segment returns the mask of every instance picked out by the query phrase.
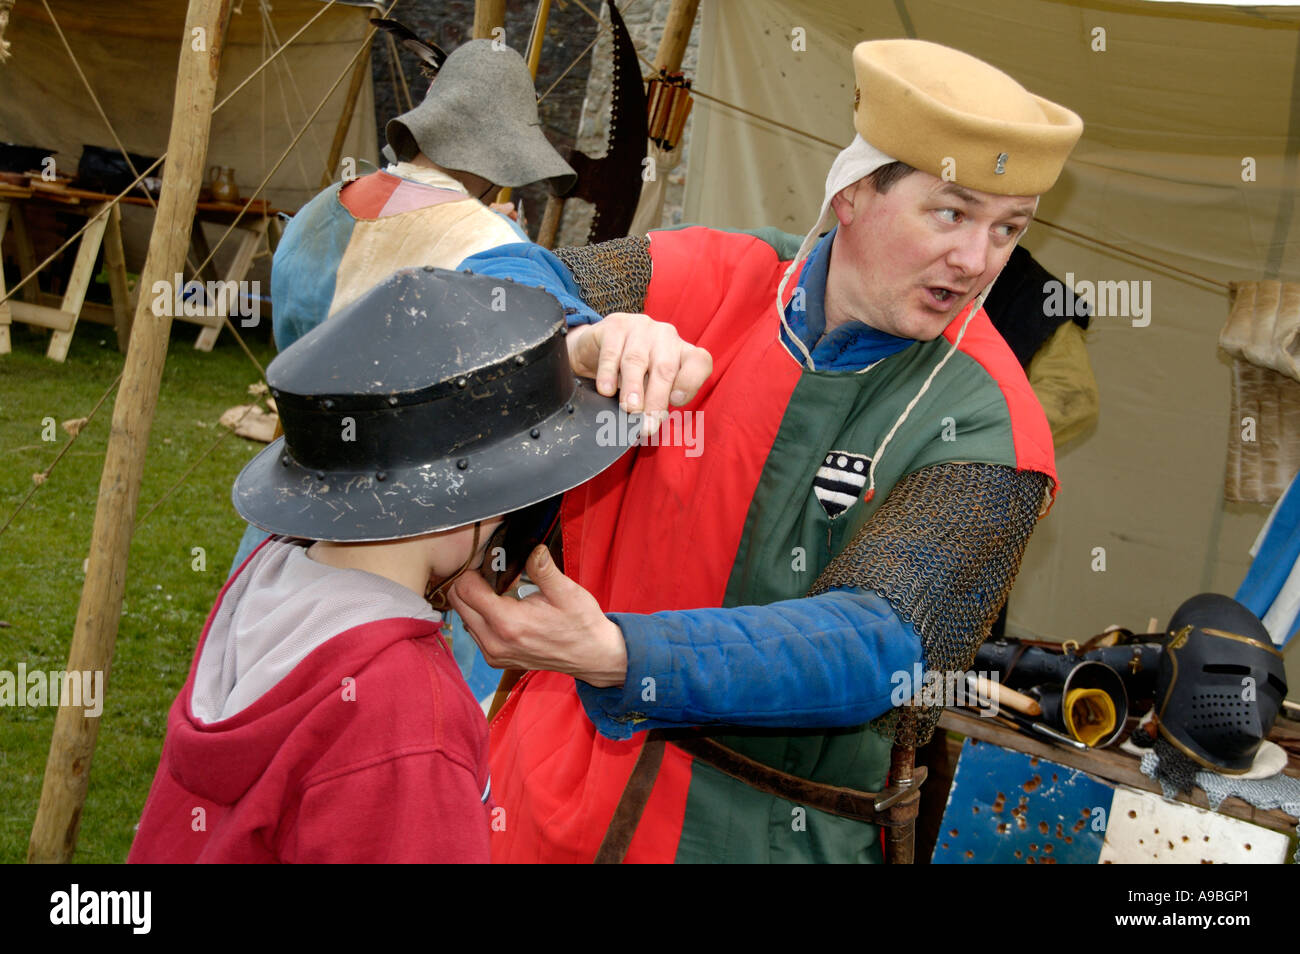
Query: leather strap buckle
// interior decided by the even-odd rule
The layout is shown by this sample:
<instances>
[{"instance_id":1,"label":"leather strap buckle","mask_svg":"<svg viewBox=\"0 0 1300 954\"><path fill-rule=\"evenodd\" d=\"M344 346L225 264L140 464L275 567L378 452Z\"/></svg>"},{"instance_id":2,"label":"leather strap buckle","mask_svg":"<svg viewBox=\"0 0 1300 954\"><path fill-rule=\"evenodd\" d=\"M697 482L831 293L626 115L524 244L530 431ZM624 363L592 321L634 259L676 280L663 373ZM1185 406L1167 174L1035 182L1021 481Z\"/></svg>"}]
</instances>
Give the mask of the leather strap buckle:
<instances>
[{"instance_id":1,"label":"leather strap buckle","mask_svg":"<svg viewBox=\"0 0 1300 954\"><path fill-rule=\"evenodd\" d=\"M922 765L915 767L911 777L906 780L891 784L880 792L874 802L874 807L877 812L884 812L892 808L908 806L920 798L920 787L928 775L927 766Z\"/></svg>"}]
</instances>

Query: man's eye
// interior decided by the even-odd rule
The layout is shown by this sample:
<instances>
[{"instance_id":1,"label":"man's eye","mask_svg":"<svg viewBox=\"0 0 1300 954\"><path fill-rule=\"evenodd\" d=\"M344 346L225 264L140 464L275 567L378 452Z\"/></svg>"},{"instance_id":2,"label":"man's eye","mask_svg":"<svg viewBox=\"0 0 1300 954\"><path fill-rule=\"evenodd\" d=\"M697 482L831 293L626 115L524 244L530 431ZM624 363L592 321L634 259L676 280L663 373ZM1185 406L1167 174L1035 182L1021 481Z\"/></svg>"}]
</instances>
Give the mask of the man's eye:
<instances>
[{"instance_id":1,"label":"man's eye","mask_svg":"<svg viewBox=\"0 0 1300 954\"><path fill-rule=\"evenodd\" d=\"M1005 238L1014 238L1019 235L1022 230L1019 226L1013 225L1002 225L997 227Z\"/></svg>"},{"instance_id":2,"label":"man's eye","mask_svg":"<svg viewBox=\"0 0 1300 954\"><path fill-rule=\"evenodd\" d=\"M936 214L945 222L951 224L955 224L960 221L961 215L960 210L950 209L939 209Z\"/></svg>"}]
</instances>

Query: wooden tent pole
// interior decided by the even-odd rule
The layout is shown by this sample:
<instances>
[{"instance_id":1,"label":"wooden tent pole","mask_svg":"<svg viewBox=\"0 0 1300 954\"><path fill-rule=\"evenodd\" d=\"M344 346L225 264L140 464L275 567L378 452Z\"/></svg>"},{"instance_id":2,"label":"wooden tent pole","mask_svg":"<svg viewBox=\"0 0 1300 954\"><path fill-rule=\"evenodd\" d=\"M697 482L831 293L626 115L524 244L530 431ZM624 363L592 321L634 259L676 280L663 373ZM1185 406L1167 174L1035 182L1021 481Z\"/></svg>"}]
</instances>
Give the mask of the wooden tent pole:
<instances>
[{"instance_id":1,"label":"wooden tent pole","mask_svg":"<svg viewBox=\"0 0 1300 954\"><path fill-rule=\"evenodd\" d=\"M663 32L653 65L654 76L679 74L698 10L699 0L673 0L667 15ZM668 86L654 87L650 87L651 105L648 125L655 126L655 116L665 114L672 121L657 131L660 143L678 144L691 104L686 89ZM629 235L639 235L659 226L662 221L666 183L652 179L643 183L629 231ZM680 160L681 152L670 152L651 139L648 143L648 158L656 164L662 162L665 173L675 167Z\"/></svg>"},{"instance_id":2,"label":"wooden tent pole","mask_svg":"<svg viewBox=\"0 0 1300 954\"><path fill-rule=\"evenodd\" d=\"M100 484L88 565L67 665L68 675L102 672L103 687L111 667L125 584L126 569L144 462L169 340L171 317L152 314L150 289L160 280L171 285L183 266L203 174L220 63L233 0L190 0L182 37L168 147L166 173L140 283L139 297ZM86 716L84 706L62 705L57 714L37 813L29 845L28 862L69 862L74 854L100 718ZM188 550L176 557L188 559Z\"/></svg>"},{"instance_id":3,"label":"wooden tent pole","mask_svg":"<svg viewBox=\"0 0 1300 954\"><path fill-rule=\"evenodd\" d=\"M535 83L539 71L540 57L550 10L550 0L539 0L533 30L531 34L527 54L527 65Z\"/></svg>"},{"instance_id":4,"label":"wooden tent pole","mask_svg":"<svg viewBox=\"0 0 1300 954\"><path fill-rule=\"evenodd\" d=\"M493 38L492 32L494 28L500 27L504 28L506 0L476 0L473 28L473 39Z\"/></svg>"},{"instance_id":5,"label":"wooden tent pole","mask_svg":"<svg viewBox=\"0 0 1300 954\"><path fill-rule=\"evenodd\" d=\"M673 0L665 22L665 27L654 63L656 74L661 68L671 73L679 70L695 21L700 0Z\"/></svg>"},{"instance_id":6,"label":"wooden tent pole","mask_svg":"<svg viewBox=\"0 0 1300 954\"><path fill-rule=\"evenodd\" d=\"M526 60L534 84L538 74L541 54L550 8L550 0L539 0L530 37ZM496 203L505 204L512 200L513 189L509 185L500 189L496 199Z\"/></svg>"},{"instance_id":7,"label":"wooden tent pole","mask_svg":"<svg viewBox=\"0 0 1300 954\"><path fill-rule=\"evenodd\" d=\"M321 188L328 186L337 174L345 139L350 128L358 99L365 79L370 73L371 46L368 42L363 54L354 67L328 157L327 166L320 183ZM369 35L373 37L374 29L372 28Z\"/></svg>"}]
</instances>

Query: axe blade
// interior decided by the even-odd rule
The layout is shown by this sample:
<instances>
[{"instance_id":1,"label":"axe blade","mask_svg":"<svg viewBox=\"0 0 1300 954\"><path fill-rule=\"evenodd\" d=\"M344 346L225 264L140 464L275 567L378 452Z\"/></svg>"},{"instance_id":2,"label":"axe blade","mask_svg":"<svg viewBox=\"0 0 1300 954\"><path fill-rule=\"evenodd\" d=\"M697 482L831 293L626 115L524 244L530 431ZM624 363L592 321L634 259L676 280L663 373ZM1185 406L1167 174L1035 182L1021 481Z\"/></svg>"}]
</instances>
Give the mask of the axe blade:
<instances>
[{"instance_id":1,"label":"axe blade","mask_svg":"<svg viewBox=\"0 0 1300 954\"><path fill-rule=\"evenodd\" d=\"M625 236L631 225L640 195L642 162L646 154L647 130L647 104L635 48L616 4L610 0L609 5L615 45L610 128L607 154L597 160L575 149L567 160L578 176L576 185L565 198L583 198L596 208L587 242L596 243Z\"/></svg>"}]
</instances>

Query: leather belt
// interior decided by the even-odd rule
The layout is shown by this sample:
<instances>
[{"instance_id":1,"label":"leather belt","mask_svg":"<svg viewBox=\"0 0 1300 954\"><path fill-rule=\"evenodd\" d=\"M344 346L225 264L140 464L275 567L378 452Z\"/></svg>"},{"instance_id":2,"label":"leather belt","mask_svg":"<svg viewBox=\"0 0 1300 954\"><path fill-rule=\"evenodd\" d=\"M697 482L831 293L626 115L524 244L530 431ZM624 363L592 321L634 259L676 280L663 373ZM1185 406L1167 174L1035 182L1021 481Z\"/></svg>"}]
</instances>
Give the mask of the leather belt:
<instances>
[{"instance_id":1,"label":"leather belt","mask_svg":"<svg viewBox=\"0 0 1300 954\"><path fill-rule=\"evenodd\" d=\"M839 816L888 827L898 826L907 822L895 818L891 809L912 803L920 797L919 787L926 775L925 766L917 766L907 786L890 786L881 792L865 792L855 789L816 782L783 772L747 757L705 736L672 739L672 743L706 764L758 790L794 803Z\"/></svg>"},{"instance_id":2,"label":"leather belt","mask_svg":"<svg viewBox=\"0 0 1300 954\"><path fill-rule=\"evenodd\" d=\"M705 736L672 737L671 743L707 765L758 790L793 803L842 817L887 827L903 827L913 824L919 808L920 787L926 776L926 766L916 766L909 780L874 793L816 782L783 772L749 758ZM664 755L665 734L656 730L649 733L617 806L596 858L595 863L622 863L650 796Z\"/></svg>"}]
</instances>

